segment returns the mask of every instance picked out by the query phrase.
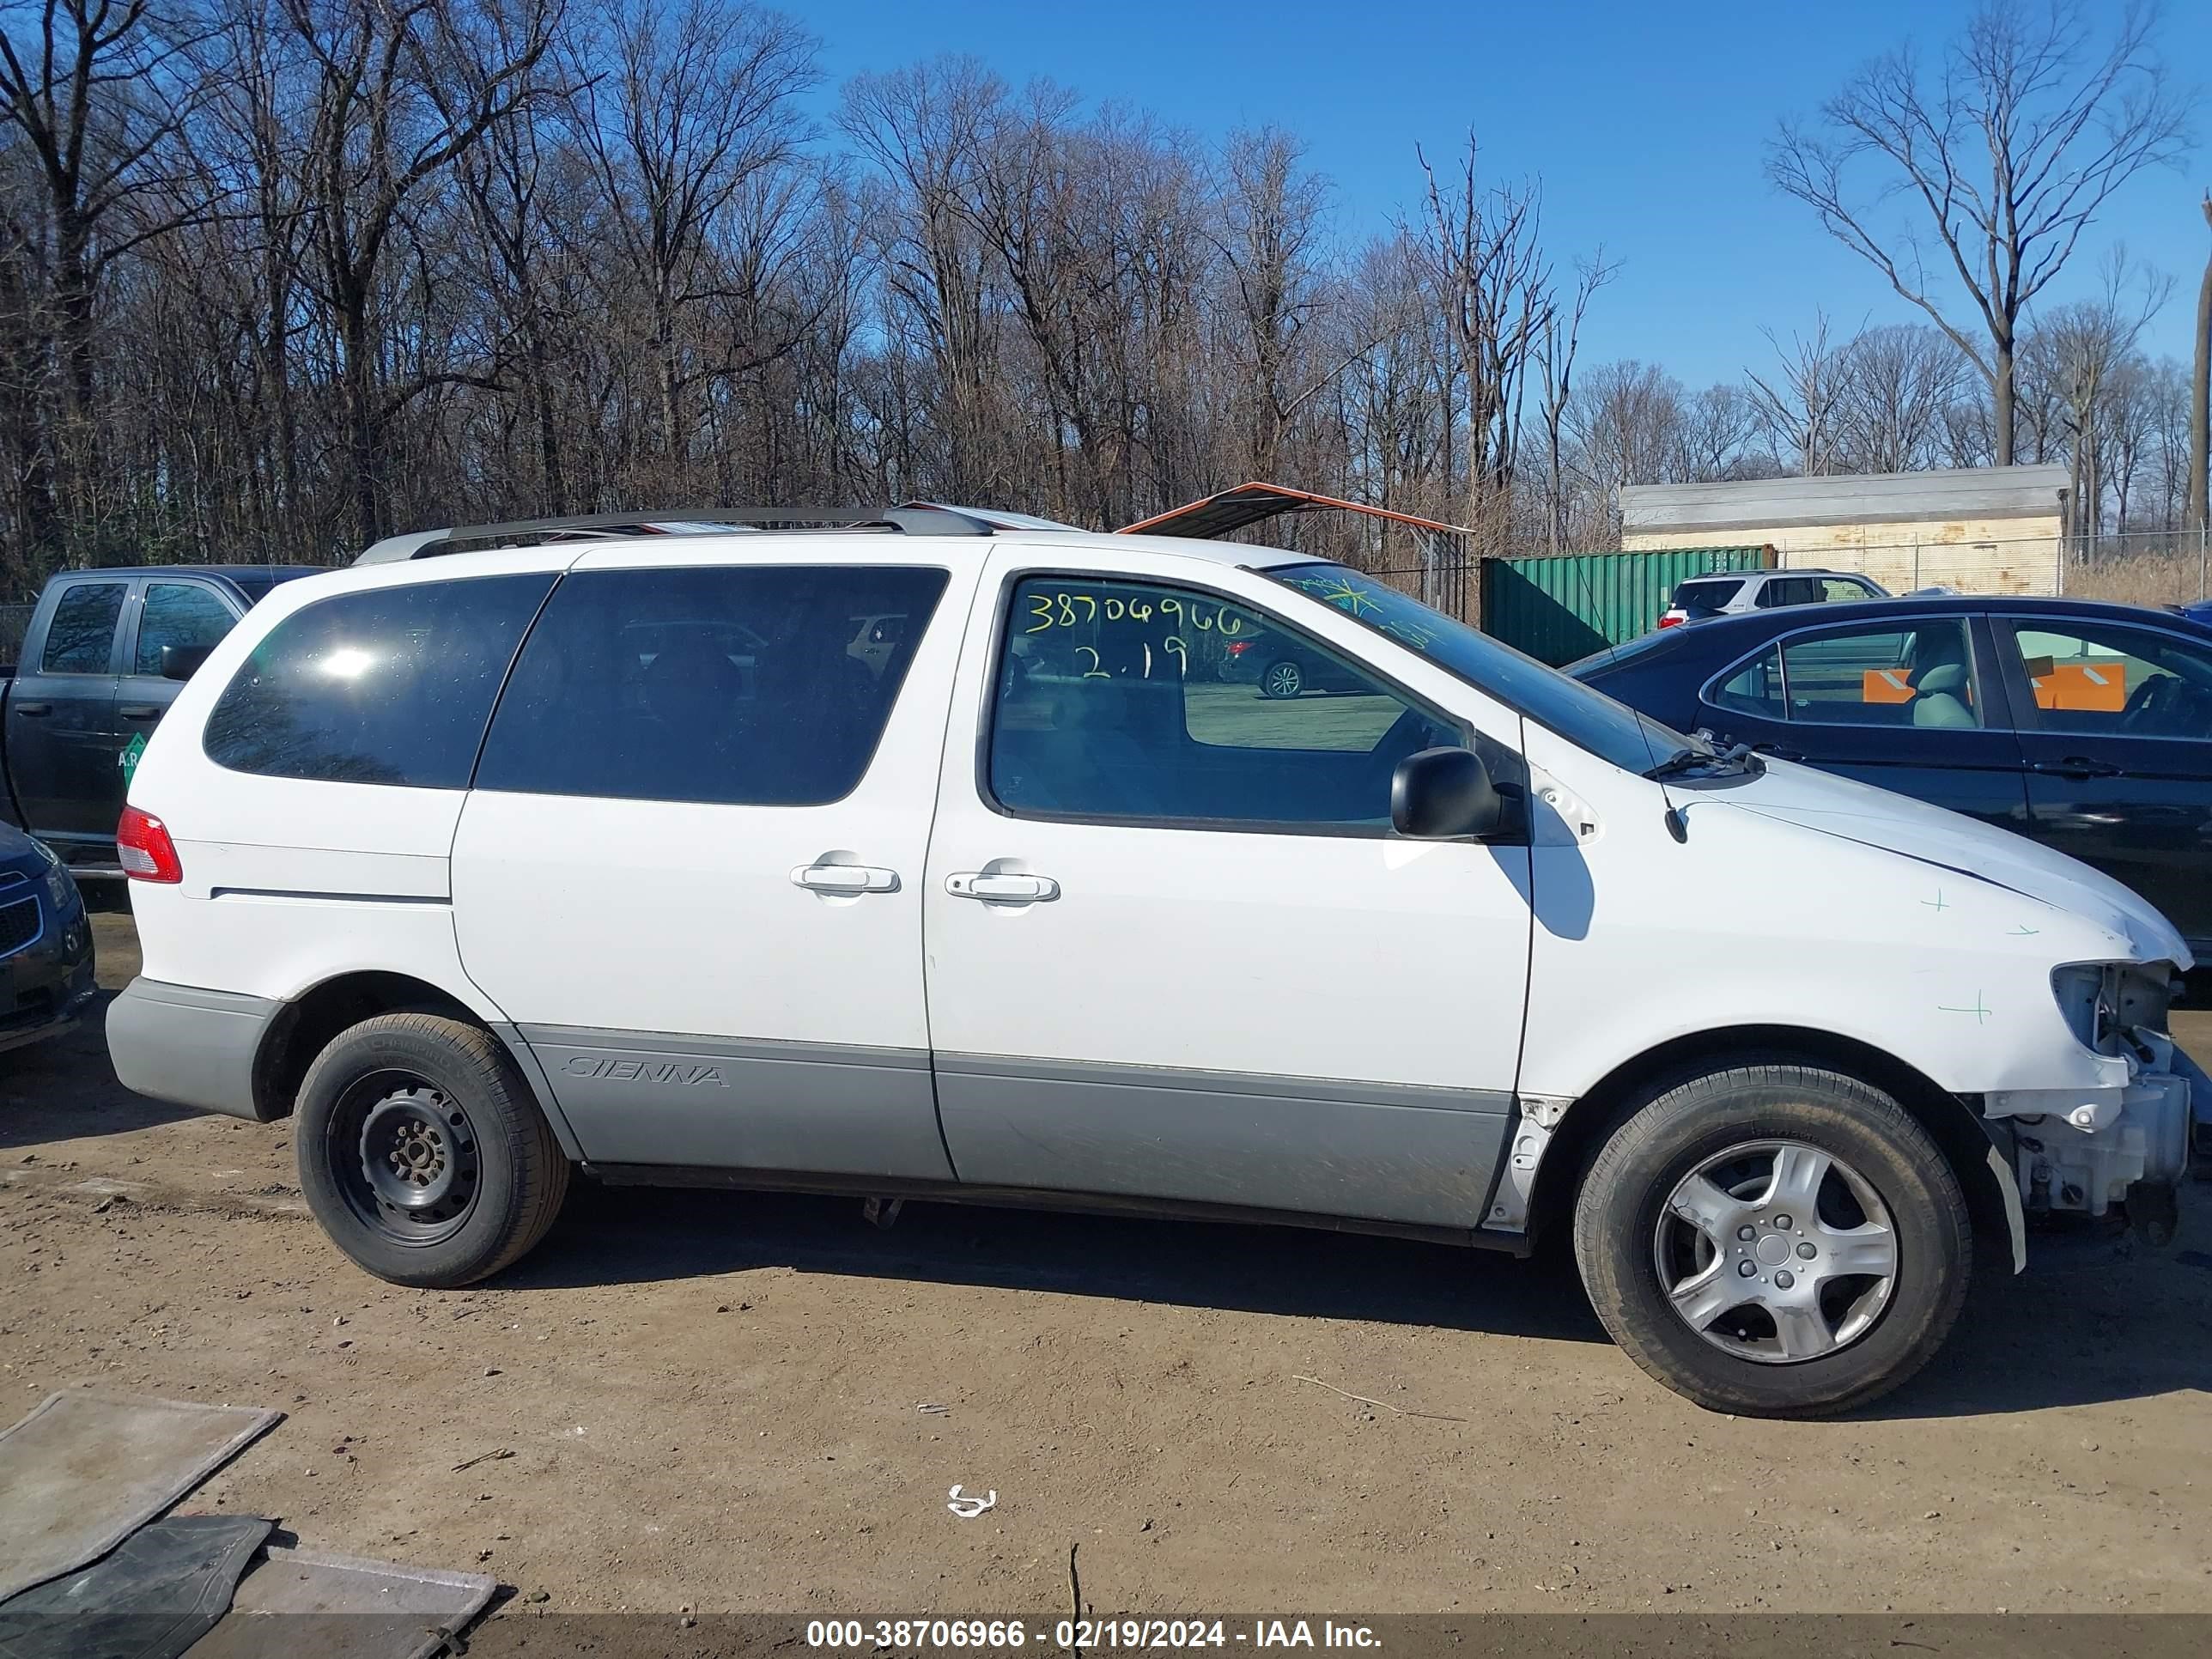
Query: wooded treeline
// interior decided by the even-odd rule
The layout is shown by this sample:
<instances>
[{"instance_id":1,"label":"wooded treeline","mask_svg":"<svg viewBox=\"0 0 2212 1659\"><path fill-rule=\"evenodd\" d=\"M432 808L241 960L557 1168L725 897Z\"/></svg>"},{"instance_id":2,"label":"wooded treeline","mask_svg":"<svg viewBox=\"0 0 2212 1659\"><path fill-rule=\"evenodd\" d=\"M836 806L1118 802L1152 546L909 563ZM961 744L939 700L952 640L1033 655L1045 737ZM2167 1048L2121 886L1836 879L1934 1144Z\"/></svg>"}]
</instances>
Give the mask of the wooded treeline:
<instances>
[{"instance_id":1,"label":"wooded treeline","mask_svg":"<svg viewBox=\"0 0 2212 1659\"><path fill-rule=\"evenodd\" d=\"M1447 157L1407 150L1407 210L1399 223L1352 224L1287 131L1242 131L1217 145L1048 82L1012 88L973 60L939 60L852 82L822 121L817 43L793 20L756 6L707 0L56 0L6 7L0 104L0 599L23 596L58 564L177 559L337 559L393 529L571 511L939 498L1112 526L1249 477L1268 478L1474 526L1484 552L1609 546L1621 483L1986 464L1993 458L1988 387L1955 343L1929 325L1844 333L1810 316L1741 382L1690 391L1653 362L1577 363L1583 323L1634 270L1546 239L1540 183L1492 176L1474 140ZM2137 349L2148 289L2116 265L2100 297L2033 317L2018 350L2020 458L2075 463L2104 531L2178 525L2187 485L2187 371ZM1370 526L1318 523L1284 533L1357 539Z\"/></svg>"}]
</instances>

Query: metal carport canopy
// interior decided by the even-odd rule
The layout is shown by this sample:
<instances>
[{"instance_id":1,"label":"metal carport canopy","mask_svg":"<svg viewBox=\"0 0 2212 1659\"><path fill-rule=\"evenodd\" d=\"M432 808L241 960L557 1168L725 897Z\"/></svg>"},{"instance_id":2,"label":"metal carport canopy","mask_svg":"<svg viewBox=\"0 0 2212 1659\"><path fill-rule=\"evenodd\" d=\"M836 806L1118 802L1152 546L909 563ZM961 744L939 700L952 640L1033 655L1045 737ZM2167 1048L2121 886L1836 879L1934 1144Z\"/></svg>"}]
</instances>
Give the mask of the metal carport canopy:
<instances>
[{"instance_id":1,"label":"metal carport canopy","mask_svg":"<svg viewBox=\"0 0 2212 1659\"><path fill-rule=\"evenodd\" d=\"M1211 539L1285 513L1340 510L1375 517L1437 535L1465 536L1472 532L1464 528L1367 504L1263 482L1251 482L1121 527L1117 533L1163 535Z\"/></svg>"}]
</instances>

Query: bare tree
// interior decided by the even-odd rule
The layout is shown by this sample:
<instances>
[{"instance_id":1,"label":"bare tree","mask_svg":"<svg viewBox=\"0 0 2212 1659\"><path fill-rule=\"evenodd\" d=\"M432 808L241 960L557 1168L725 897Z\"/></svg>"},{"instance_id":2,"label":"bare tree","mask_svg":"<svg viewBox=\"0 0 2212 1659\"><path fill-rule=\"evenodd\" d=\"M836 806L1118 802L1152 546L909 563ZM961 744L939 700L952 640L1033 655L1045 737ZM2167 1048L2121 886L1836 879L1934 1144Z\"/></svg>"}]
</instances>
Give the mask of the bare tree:
<instances>
[{"instance_id":1,"label":"bare tree","mask_svg":"<svg viewBox=\"0 0 2212 1659\"><path fill-rule=\"evenodd\" d=\"M1947 413L1960 401L1973 370L1964 356L1941 331L1924 325L1899 325L1865 331L1844 348L1836 418L1836 450L1845 470L1859 472L1899 472L1940 464Z\"/></svg>"},{"instance_id":2,"label":"bare tree","mask_svg":"<svg viewBox=\"0 0 2212 1659\"><path fill-rule=\"evenodd\" d=\"M1802 476L1819 476L1832 471L1836 460L1836 421L1848 374L1846 350L1830 344L1828 319L1818 312L1810 337L1794 335L1786 349L1771 330L1763 331L1780 361L1780 371L1767 377L1747 374L1753 404L1778 453L1794 459Z\"/></svg>"},{"instance_id":3,"label":"bare tree","mask_svg":"<svg viewBox=\"0 0 2212 1659\"><path fill-rule=\"evenodd\" d=\"M2212 255L2209 255L2200 283L2193 342L2193 370L2190 398L2190 453L2185 524L2203 538L2212 527L2212 517L2208 516L2208 462L2212 462ZM2212 191L2206 191L2202 206L2208 226L2212 226Z\"/></svg>"},{"instance_id":4,"label":"bare tree","mask_svg":"<svg viewBox=\"0 0 2212 1659\"><path fill-rule=\"evenodd\" d=\"M1509 500L1517 453L1523 389L1534 352L1555 308L1551 268L1540 240L1541 190L1534 183L1483 188L1478 182L1479 145L1473 132L1451 184L1440 185L1434 169L1417 149L1426 180L1425 213L1417 242L1449 331L1466 392L1464 523L1496 536L1502 507Z\"/></svg>"},{"instance_id":5,"label":"bare tree","mask_svg":"<svg viewBox=\"0 0 2212 1659\"><path fill-rule=\"evenodd\" d=\"M1597 290L1618 275L1619 264L1607 262L1602 247L1589 260L1579 264L1574 295L1564 310L1555 307L1546 319L1532 351L1539 376L1540 410L1546 447L1545 511L1547 545L1554 555L1565 550L1567 518L1563 452L1566 411L1573 396L1573 376L1582 328L1589 303Z\"/></svg>"},{"instance_id":6,"label":"bare tree","mask_svg":"<svg viewBox=\"0 0 2212 1659\"><path fill-rule=\"evenodd\" d=\"M2061 0L2033 12L2023 0L1996 0L1976 14L1930 78L1909 47L1878 58L1856 73L1821 111L1826 133L1785 120L1769 154L1769 174L1782 191L1811 206L1832 235L1876 268L1900 295L1924 312L1971 359L1991 387L1996 465L2014 464L2014 360L2022 311L2056 277L2112 193L2142 169L2174 161L2185 149L2185 99L2172 88L2155 38L2155 9L2130 0L2106 44L2096 45L2081 5ZM1910 229L1877 222L1882 207L1899 197L1917 205ZM1972 307L1964 313L1940 293L1930 264L1949 271ZM1861 191L1862 171L1876 178L1870 197ZM1923 259L1923 234L1936 243Z\"/></svg>"},{"instance_id":7,"label":"bare tree","mask_svg":"<svg viewBox=\"0 0 2212 1659\"><path fill-rule=\"evenodd\" d=\"M2060 307L2044 320L2038 331L2051 351L2073 472L2069 497L2074 533L2087 541L2100 533L2106 484L2101 418L2107 414L2110 386L2134 356L2136 340L2171 292L2172 280L2146 270L2131 271L2124 249L2117 249L2102 265L2100 296Z\"/></svg>"}]
</instances>

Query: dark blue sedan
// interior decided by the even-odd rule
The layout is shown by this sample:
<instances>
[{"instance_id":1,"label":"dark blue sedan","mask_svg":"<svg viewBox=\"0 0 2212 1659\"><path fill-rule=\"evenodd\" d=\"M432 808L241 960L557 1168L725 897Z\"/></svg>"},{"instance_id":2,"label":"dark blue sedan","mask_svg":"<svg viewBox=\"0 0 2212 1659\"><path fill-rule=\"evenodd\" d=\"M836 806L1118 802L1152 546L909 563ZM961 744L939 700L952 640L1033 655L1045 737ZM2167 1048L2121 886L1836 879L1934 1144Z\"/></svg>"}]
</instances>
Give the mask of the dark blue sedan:
<instances>
[{"instance_id":1,"label":"dark blue sedan","mask_svg":"<svg viewBox=\"0 0 2212 1659\"><path fill-rule=\"evenodd\" d=\"M2185 937L2201 963L2212 957L2212 626L2170 610L2064 599L1973 596L1905 599L1747 613L1654 634L1572 664L1566 672L1668 724L1865 781L2039 839L2117 878L2160 908Z\"/></svg>"},{"instance_id":2,"label":"dark blue sedan","mask_svg":"<svg viewBox=\"0 0 2212 1659\"><path fill-rule=\"evenodd\" d=\"M93 943L84 907L72 877L44 844L9 826L0 823L0 1050L13 1048L69 1029L96 1000Z\"/></svg>"}]
</instances>

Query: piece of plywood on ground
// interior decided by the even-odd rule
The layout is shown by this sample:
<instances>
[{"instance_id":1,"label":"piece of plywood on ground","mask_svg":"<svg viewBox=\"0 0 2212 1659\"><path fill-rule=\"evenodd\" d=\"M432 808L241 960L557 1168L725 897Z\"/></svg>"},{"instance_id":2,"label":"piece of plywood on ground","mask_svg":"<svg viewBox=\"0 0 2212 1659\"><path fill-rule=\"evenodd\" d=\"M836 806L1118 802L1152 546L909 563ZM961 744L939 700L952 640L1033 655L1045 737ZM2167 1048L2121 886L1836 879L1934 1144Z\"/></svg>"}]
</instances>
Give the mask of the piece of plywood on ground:
<instances>
[{"instance_id":1,"label":"piece of plywood on ground","mask_svg":"<svg viewBox=\"0 0 2212 1659\"><path fill-rule=\"evenodd\" d=\"M416 1568L273 1546L238 1586L229 1613L189 1650L186 1659L288 1659L308 1652L325 1659L420 1659L439 1652L485 1609L496 1589L495 1580L483 1575Z\"/></svg>"},{"instance_id":2,"label":"piece of plywood on ground","mask_svg":"<svg viewBox=\"0 0 2212 1659\"><path fill-rule=\"evenodd\" d=\"M168 1509L283 1418L282 1412L76 1390L52 1395L0 1436L0 1601L106 1555L140 1526Z\"/></svg>"},{"instance_id":3,"label":"piece of plywood on ground","mask_svg":"<svg viewBox=\"0 0 2212 1659\"><path fill-rule=\"evenodd\" d=\"M0 1603L0 1655L10 1659L176 1659L226 1614L236 1585L272 1528L271 1521L245 1516L204 1515L173 1517L147 1523L91 1565L59 1576Z\"/></svg>"}]
</instances>

